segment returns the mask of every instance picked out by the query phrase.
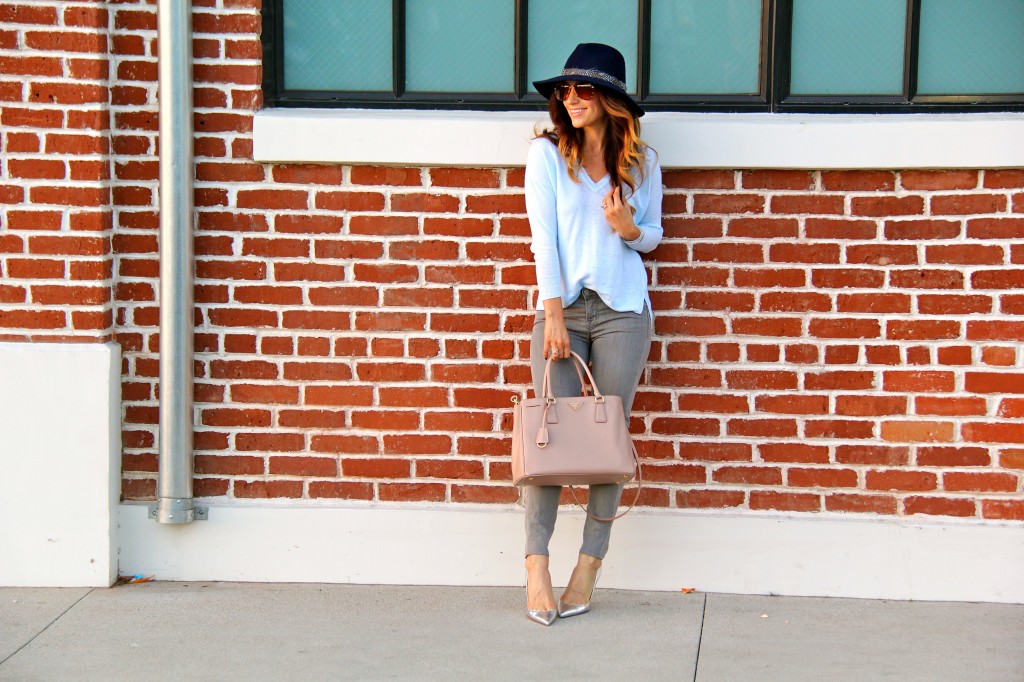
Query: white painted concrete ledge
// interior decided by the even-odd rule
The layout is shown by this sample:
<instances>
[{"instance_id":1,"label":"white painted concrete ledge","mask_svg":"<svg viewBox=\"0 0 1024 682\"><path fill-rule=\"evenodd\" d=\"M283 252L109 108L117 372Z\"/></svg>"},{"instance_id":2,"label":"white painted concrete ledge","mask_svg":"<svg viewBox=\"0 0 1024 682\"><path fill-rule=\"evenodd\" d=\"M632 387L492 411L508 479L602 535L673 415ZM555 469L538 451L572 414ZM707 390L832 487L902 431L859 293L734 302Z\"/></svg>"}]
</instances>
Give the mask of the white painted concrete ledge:
<instances>
[{"instance_id":1,"label":"white painted concrete ledge","mask_svg":"<svg viewBox=\"0 0 1024 682\"><path fill-rule=\"evenodd\" d=\"M0 343L0 552L0 586L109 586L117 576L117 539L116 512L120 490L121 415L120 348L116 343Z\"/></svg>"},{"instance_id":2,"label":"white painted concrete ledge","mask_svg":"<svg viewBox=\"0 0 1024 682\"><path fill-rule=\"evenodd\" d=\"M601 582L607 588L677 591L686 586L709 592L892 599L1024 603L1024 524L909 520L772 514L641 511L617 521ZM435 585L522 585L523 516L518 508L480 506L453 507L369 504L345 506L234 505L210 507L209 519L184 526L164 526L148 519L146 504L120 505L120 573L154 575L157 580L196 580ZM564 508L551 545L554 581L564 585L578 551L583 515Z\"/></svg>"},{"instance_id":3,"label":"white painted concrete ledge","mask_svg":"<svg viewBox=\"0 0 1024 682\"><path fill-rule=\"evenodd\" d=\"M1024 167L1024 113L974 114L739 114L651 112L642 119L643 137L659 152L663 168L722 168L875 169ZM510 167L525 165L526 149L536 125L548 125L546 114L535 112L483 112L277 108L256 112L254 127L254 159L264 162L297 162L431 166Z\"/></svg>"}]
</instances>

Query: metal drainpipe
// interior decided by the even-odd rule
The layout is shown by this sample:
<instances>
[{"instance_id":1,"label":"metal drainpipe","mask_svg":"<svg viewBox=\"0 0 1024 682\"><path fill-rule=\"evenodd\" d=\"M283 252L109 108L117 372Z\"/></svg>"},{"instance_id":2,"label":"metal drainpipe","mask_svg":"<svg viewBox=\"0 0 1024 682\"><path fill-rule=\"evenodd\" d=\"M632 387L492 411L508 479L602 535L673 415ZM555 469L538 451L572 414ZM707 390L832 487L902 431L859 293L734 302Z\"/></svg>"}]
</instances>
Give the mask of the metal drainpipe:
<instances>
[{"instance_id":1,"label":"metal drainpipe","mask_svg":"<svg viewBox=\"0 0 1024 682\"><path fill-rule=\"evenodd\" d=\"M186 524L205 517L205 510L193 506L193 307L193 273L194 269L193 224L194 208L192 28L191 2L184 0L157 0L158 38L159 134L160 361L158 502L149 508L149 517L165 524Z\"/></svg>"}]
</instances>

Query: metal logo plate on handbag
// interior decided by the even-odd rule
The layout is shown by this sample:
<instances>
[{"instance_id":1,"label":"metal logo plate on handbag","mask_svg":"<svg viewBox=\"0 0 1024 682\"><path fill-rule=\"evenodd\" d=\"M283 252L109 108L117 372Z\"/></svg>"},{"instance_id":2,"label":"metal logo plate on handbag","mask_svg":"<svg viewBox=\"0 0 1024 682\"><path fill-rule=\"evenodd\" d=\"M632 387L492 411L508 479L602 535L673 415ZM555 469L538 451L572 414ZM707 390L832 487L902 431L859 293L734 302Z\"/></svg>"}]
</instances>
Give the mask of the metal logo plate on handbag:
<instances>
[{"instance_id":1,"label":"metal logo plate on handbag","mask_svg":"<svg viewBox=\"0 0 1024 682\"><path fill-rule=\"evenodd\" d=\"M576 402L568 402L569 407L573 409L574 411L578 412L582 406L584 404L583 403L579 401L574 401Z\"/></svg>"}]
</instances>

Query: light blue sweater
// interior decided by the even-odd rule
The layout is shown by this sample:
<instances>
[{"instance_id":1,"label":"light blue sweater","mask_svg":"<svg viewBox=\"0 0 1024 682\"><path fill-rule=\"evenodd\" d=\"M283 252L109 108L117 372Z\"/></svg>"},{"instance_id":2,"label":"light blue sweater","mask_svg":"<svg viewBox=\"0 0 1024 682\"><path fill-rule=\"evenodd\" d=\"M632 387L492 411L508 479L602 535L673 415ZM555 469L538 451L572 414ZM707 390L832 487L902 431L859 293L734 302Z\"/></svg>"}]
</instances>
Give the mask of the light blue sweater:
<instances>
[{"instance_id":1,"label":"light blue sweater","mask_svg":"<svg viewBox=\"0 0 1024 682\"><path fill-rule=\"evenodd\" d=\"M539 294L537 308L543 309L543 300L560 297L565 308L575 301L584 287L596 291L607 306L616 311L642 313L645 302L649 303L646 272L639 252L649 252L659 244L663 233L661 224L662 178L655 151L648 150L642 183L626 201L635 208L634 221L642 234L635 240L626 243L610 226L600 205L611 186L609 175L594 183L581 167L576 183L569 177L567 164L554 144L545 138L537 138L530 145L525 175L525 198L532 236L531 249L535 257Z\"/></svg>"}]
</instances>

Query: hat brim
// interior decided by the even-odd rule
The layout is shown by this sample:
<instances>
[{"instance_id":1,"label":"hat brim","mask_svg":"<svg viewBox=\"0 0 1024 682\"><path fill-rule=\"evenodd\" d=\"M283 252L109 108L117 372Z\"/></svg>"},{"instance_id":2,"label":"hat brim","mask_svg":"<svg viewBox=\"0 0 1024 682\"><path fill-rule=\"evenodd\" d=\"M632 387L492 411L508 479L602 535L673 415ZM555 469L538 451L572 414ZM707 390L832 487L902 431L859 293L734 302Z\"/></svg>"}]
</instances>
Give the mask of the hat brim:
<instances>
[{"instance_id":1,"label":"hat brim","mask_svg":"<svg viewBox=\"0 0 1024 682\"><path fill-rule=\"evenodd\" d=\"M638 117L642 117L645 112L628 94L610 86L607 82L600 79L581 75L560 75L553 78L533 82L533 86L545 99L549 100L556 86L561 83L568 82L588 83L601 88L603 93L610 93L617 96L626 103Z\"/></svg>"}]
</instances>

